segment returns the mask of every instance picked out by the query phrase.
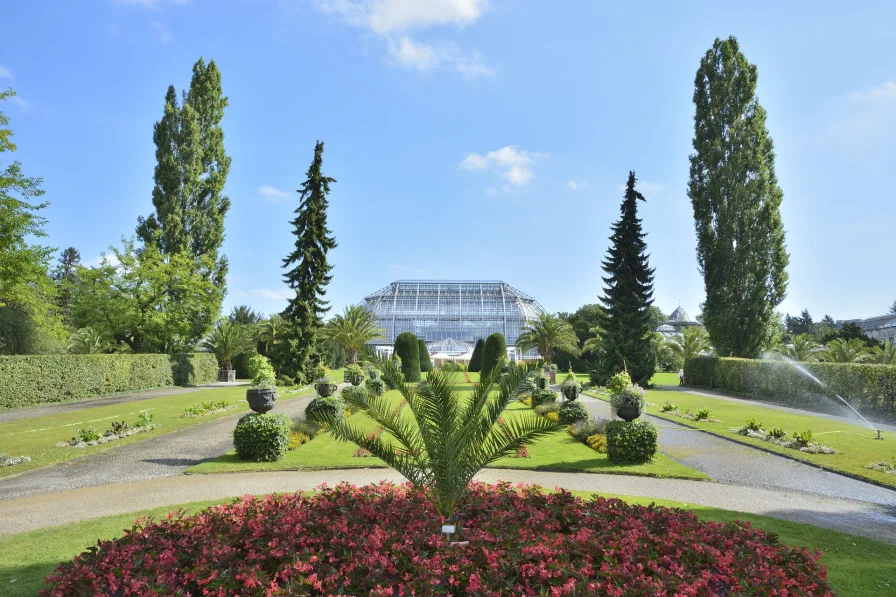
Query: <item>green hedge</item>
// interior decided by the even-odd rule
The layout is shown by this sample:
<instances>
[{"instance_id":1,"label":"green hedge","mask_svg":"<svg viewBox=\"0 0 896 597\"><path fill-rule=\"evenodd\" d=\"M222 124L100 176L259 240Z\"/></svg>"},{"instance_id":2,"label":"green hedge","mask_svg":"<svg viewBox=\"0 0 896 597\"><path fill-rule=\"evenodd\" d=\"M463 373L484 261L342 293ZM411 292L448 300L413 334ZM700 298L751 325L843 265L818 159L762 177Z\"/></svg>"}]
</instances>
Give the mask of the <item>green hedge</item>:
<instances>
[{"instance_id":1,"label":"green hedge","mask_svg":"<svg viewBox=\"0 0 896 597\"><path fill-rule=\"evenodd\" d=\"M215 356L209 352L177 355L146 354L0 356L0 409L23 407L46 403L64 402L100 396L119 394L156 388L216 382L218 366Z\"/></svg>"},{"instance_id":2,"label":"green hedge","mask_svg":"<svg viewBox=\"0 0 896 597\"><path fill-rule=\"evenodd\" d=\"M420 367L422 373L431 372L433 371L433 367L428 348L424 339L418 339L418 348Z\"/></svg>"},{"instance_id":3,"label":"green hedge","mask_svg":"<svg viewBox=\"0 0 896 597\"><path fill-rule=\"evenodd\" d=\"M238 422L233 432L233 441L237 456L244 460L259 462L272 462L280 460L287 452L289 436L292 425L291 419L284 414L276 413L251 413L242 417Z\"/></svg>"},{"instance_id":4,"label":"green hedge","mask_svg":"<svg viewBox=\"0 0 896 597\"><path fill-rule=\"evenodd\" d=\"M780 361L709 357L699 357L686 360L684 368L684 385L714 389L759 400L768 400L800 408L816 409L827 402L823 396L836 400L837 393L860 411L874 411L891 416L896 416L896 366L872 364L804 363L799 364L822 382L823 387L796 369L793 365Z\"/></svg>"},{"instance_id":5,"label":"green hedge","mask_svg":"<svg viewBox=\"0 0 896 597\"><path fill-rule=\"evenodd\" d=\"M421 371L419 357L418 339L412 332L402 332L396 339L394 347L394 352L401 360L401 368L406 381L411 382L416 382L421 380Z\"/></svg>"},{"instance_id":6,"label":"green hedge","mask_svg":"<svg viewBox=\"0 0 896 597\"><path fill-rule=\"evenodd\" d=\"M486 375L490 374L500 360L506 357L507 350L505 337L500 332L495 332L486 339L483 350L480 371L482 375Z\"/></svg>"},{"instance_id":7,"label":"green hedge","mask_svg":"<svg viewBox=\"0 0 896 597\"><path fill-rule=\"evenodd\" d=\"M607 453L610 461L617 464L642 464L650 461L656 453L658 448L658 432L656 427L647 421L637 420L632 422L622 421L611 421L606 424L607 447Z\"/></svg>"},{"instance_id":8,"label":"green hedge","mask_svg":"<svg viewBox=\"0 0 896 597\"><path fill-rule=\"evenodd\" d=\"M472 372L480 372L483 352L485 344L485 339L479 338L476 343L470 359L468 371Z\"/></svg>"}]
</instances>

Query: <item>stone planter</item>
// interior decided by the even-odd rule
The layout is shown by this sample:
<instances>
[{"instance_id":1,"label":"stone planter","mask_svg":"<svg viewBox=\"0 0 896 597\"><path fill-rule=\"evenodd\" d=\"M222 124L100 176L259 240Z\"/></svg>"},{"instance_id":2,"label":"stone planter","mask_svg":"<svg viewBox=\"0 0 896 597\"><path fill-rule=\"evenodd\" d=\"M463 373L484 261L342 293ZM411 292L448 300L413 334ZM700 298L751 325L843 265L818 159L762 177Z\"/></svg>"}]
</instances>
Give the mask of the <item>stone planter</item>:
<instances>
[{"instance_id":1,"label":"stone planter","mask_svg":"<svg viewBox=\"0 0 896 597\"><path fill-rule=\"evenodd\" d=\"M337 389L337 385L333 383L322 383L315 386L316 390L321 397L327 397L333 395Z\"/></svg>"},{"instance_id":2,"label":"stone planter","mask_svg":"<svg viewBox=\"0 0 896 597\"><path fill-rule=\"evenodd\" d=\"M236 374L235 370L231 369L219 369L217 379L218 382L235 382L236 378Z\"/></svg>"},{"instance_id":3,"label":"stone planter","mask_svg":"<svg viewBox=\"0 0 896 597\"><path fill-rule=\"evenodd\" d=\"M360 386L364 379L364 375L362 374L357 374L349 376L349 382L354 386Z\"/></svg>"},{"instance_id":4,"label":"stone planter","mask_svg":"<svg viewBox=\"0 0 896 597\"><path fill-rule=\"evenodd\" d=\"M252 410L258 413L262 413L267 412L273 409L276 398L276 392L272 389L249 389L246 393L246 398Z\"/></svg>"},{"instance_id":5,"label":"stone planter","mask_svg":"<svg viewBox=\"0 0 896 597\"><path fill-rule=\"evenodd\" d=\"M537 382L539 390L540 389L548 389L549 381L549 379L545 377L539 377L541 378L537 378Z\"/></svg>"},{"instance_id":6,"label":"stone planter","mask_svg":"<svg viewBox=\"0 0 896 597\"><path fill-rule=\"evenodd\" d=\"M581 386L577 384L571 384L569 385L561 385L561 391L563 395L566 400L572 401L576 400L579 396L581 392Z\"/></svg>"},{"instance_id":7,"label":"stone planter","mask_svg":"<svg viewBox=\"0 0 896 597\"><path fill-rule=\"evenodd\" d=\"M632 421L636 419L640 416L641 412L639 407L633 404L622 404L618 409L616 413L620 418L626 421Z\"/></svg>"}]
</instances>

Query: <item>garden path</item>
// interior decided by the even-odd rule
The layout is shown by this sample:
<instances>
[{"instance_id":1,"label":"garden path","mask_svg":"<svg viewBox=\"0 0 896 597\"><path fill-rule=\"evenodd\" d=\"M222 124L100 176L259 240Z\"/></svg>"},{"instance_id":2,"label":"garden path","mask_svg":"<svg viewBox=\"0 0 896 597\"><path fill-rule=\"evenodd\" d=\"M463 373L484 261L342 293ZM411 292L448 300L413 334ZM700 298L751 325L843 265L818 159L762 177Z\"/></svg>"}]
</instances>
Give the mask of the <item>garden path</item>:
<instances>
[{"instance_id":1,"label":"garden path","mask_svg":"<svg viewBox=\"0 0 896 597\"><path fill-rule=\"evenodd\" d=\"M207 390L244 385L248 385L248 382L234 382L230 383L216 383L198 386L164 388L155 390L94 398L71 402L47 404L31 407L9 410L0 412L0 423L37 417L78 411L84 409L130 402L173 395L187 394Z\"/></svg>"}]
</instances>

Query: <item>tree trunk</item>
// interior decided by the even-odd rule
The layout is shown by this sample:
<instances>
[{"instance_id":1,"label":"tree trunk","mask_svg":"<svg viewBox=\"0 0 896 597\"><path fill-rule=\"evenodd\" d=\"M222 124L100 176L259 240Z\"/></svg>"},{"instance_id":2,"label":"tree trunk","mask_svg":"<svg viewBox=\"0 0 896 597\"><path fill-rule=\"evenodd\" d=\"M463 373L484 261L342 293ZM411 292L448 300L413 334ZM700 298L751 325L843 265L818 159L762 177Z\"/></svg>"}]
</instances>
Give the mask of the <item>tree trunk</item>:
<instances>
[{"instance_id":1,"label":"tree trunk","mask_svg":"<svg viewBox=\"0 0 896 597\"><path fill-rule=\"evenodd\" d=\"M357 364L358 354L359 351L356 348L355 350L349 349L348 352L348 364Z\"/></svg>"}]
</instances>

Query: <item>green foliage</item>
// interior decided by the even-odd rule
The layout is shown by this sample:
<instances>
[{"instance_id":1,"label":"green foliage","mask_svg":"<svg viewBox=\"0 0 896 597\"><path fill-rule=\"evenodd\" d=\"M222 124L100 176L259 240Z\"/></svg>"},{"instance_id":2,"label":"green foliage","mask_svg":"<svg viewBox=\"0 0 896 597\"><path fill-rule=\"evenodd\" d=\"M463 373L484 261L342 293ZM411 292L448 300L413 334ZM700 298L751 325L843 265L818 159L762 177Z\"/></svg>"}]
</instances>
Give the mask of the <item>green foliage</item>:
<instances>
[{"instance_id":1,"label":"green foliage","mask_svg":"<svg viewBox=\"0 0 896 597\"><path fill-rule=\"evenodd\" d=\"M468 485L481 468L505 456L516 454L518 450L557 429L554 423L532 414L510 417L499 424L498 419L516 394L517 389L527 374L524 368L512 366L507 374L482 375L478 386L468 395L460 391L453 375L440 372L430 374L427 383L419 385L408 382L394 362L380 360L378 365L387 381L398 389L405 402L409 417L394 407L394 403L384 397L369 397L365 400L351 401L349 405L366 413L386 433L376 436L352 423L351 419L328 421L332 433L339 440L353 442L381 459L400 473L431 502L437 515L452 519L457 501L466 494Z\"/></svg>"},{"instance_id":2,"label":"green foliage","mask_svg":"<svg viewBox=\"0 0 896 597\"><path fill-rule=\"evenodd\" d=\"M551 364L554 351L558 349L573 355L579 355L578 341L572 326L564 320L553 314L544 312L539 314L538 319L525 322L517 341L517 348L520 354L524 354L532 348L536 348L546 364Z\"/></svg>"},{"instance_id":3,"label":"green foliage","mask_svg":"<svg viewBox=\"0 0 896 597\"><path fill-rule=\"evenodd\" d=\"M418 349L421 372L431 372L433 368L428 348L424 339L418 339Z\"/></svg>"},{"instance_id":4,"label":"green foliage","mask_svg":"<svg viewBox=\"0 0 896 597\"><path fill-rule=\"evenodd\" d=\"M861 339L856 338L848 339L838 338L828 342L824 349L818 352L818 358L823 361L834 363L860 363L871 359L873 353Z\"/></svg>"},{"instance_id":5,"label":"green foliage","mask_svg":"<svg viewBox=\"0 0 896 597\"><path fill-rule=\"evenodd\" d=\"M257 388L269 388L275 385L276 374L270 361L267 357L256 354L248 360L248 372L252 379L253 386Z\"/></svg>"},{"instance_id":6,"label":"green foliage","mask_svg":"<svg viewBox=\"0 0 896 597\"><path fill-rule=\"evenodd\" d=\"M396 339L394 347L394 354L400 358L401 362L400 366L404 376L407 381L416 382L421 380L421 374L418 341L417 337L411 332L402 332Z\"/></svg>"},{"instance_id":7,"label":"green foliage","mask_svg":"<svg viewBox=\"0 0 896 597\"><path fill-rule=\"evenodd\" d=\"M706 300L703 306L706 328L719 355L754 358L773 345L775 309L785 297L788 278L786 270L789 260L785 245L785 234L779 210L783 195L775 175L773 142L766 128L766 112L756 99L757 69L741 53L736 39L732 36L726 40L716 39L701 61L695 80L695 126L688 192L694 210L698 264L705 281Z\"/></svg>"},{"instance_id":8,"label":"green foliage","mask_svg":"<svg viewBox=\"0 0 896 597\"><path fill-rule=\"evenodd\" d=\"M154 418L154 414L147 410L141 410L138 415L138 419L135 423L135 427L147 427L151 426Z\"/></svg>"},{"instance_id":9,"label":"green foliage","mask_svg":"<svg viewBox=\"0 0 896 597\"><path fill-rule=\"evenodd\" d=\"M544 402L535 406L533 410L539 415L544 416L551 412L560 412L561 404L555 401L549 402Z\"/></svg>"},{"instance_id":10,"label":"green foliage","mask_svg":"<svg viewBox=\"0 0 896 597\"><path fill-rule=\"evenodd\" d=\"M100 434L93 428L89 428L87 429L78 429L75 435L71 441L74 444L79 442L83 442L85 443L93 441L98 441L100 438Z\"/></svg>"},{"instance_id":11,"label":"green foliage","mask_svg":"<svg viewBox=\"0 0 896 597\"><path fill-rule=\"evenodd\" d=\"M632 379L626 371L622 371L612 376L606 386L607 390L612 394L620 394L624 390L632 385Z\"/></svg>"},{"instance_id":12,"label":"green foliage","mask_svg":"<svg viewBox=\"0 0 896 597\"><path fill-rule=\"evenodd\" d=\"M683 328L681 335L672 336L668 341L669 346L676 355L678 356L682 363L686 360L698 356L702 353L711 350L711 346L709 336L702 327L694 326Z\"/></svg>"},{"instance_id":13,"label":"green foliage","mask_svg":"<svg viewBox=\"0 0 896 597\"><path fill-rule=\"evenodd\" d=\"M256 344L254 326L235 323L229 320L220 320L203 344L204 347L215 354L224 369L229 370L233 369L233 361L236 357L254 350Z\"/></svg>"},{"instance_id":14,"label":"green foliage","mask_svg":"<svg viewBox=\"0 0 896 597\"><path fill-rule=\"evenodd\" d=\"M483 351L480 372L486 375L491 374L496 366L506 358L507 350L505 337L500 332L495 332L486 339Z\"/></svg>"},{"instance_id":15,"label":"green foliage","mask_svg":"<svg viewBox=\"0 0 896 597\"><path fill-rule=\"evenodd\" d=\"M0 356L0 409L24 407L45 403L64 402L99 396L119 394L163 387L209 383L217 380L217 363L213 355L205 353L174 355L140 354L8 356Z\"/></svg>"},{"instance_id":16,"label":"green foliage","mask_svg":"<svg viewBox=\"0 0 896 597\"><path fill-rule=\"evenodd\" d=\"M313 160L306 173L306 179L299 188L299 205L295 212L296 216L291 222L296 239L294 249L283 261L285 283L297 293L290 300L282 315L291 325L287 327L288 344L278 357L278 368L289 374L300 373L306 377L310 372L318 338L322 325L322 316L329 310L328 302L323 299L327 287L332 278L332 267L327 260L327 252L338 245L327 226L328 195L330 191L330 184L337 181L322 174L324 143L318 140L315 147Z\"/></svg>"},{"instance_id":17,"label":"green foliage","mask_svg":"<svg viewBox=\"0 0 896 597\"><path fill-rule=\"evenodd\" d=\"M896 415L896 366L860 363L812 363L807 367L825 384L821 386L786 363L767 360L755 360L731 358L700 357L687 360L685 366L685 385L713 389L758 400L771 400L799 408L816 409L819 394L836 400L836 394L842 396L861 412L874 411L883 414Z\"/></svg>"},{"instance_id":18,"label":"green foliage","mask_svg":"<svg viewBox=\"0 0 896 597\"><path fill-rule=\"evenodd\" d=\"M626 406L636 408L639 416L643 413L646 406L646 393L643 388L635 384L624 388L621 392L612 394L610 403L613 414L618 414L619 409Z\"/></svg>"},{"instance_id":19,"label":"green foliage","mask_svg":"<svg viewBox=\"0 0 896 597\"><path fill-rule=\"evenodd\" d=\"M589 437L598 434L606 435L606 427L609 421L605 419L599 419L591 418L591 419L580 421L573 424L568 427L569 433L579 441L585 443Z\"/></svg>"},{"instance_id":20,"label":"green foliage","mask_svg":"<svg viewBox=\"0 0 896 597\"><path fill-rule=\"evenodd\" d=\"M469 363L469 372L477 372L481 371L482 355L485 345L485 340L481 338L477 340Z\"/></svg>"},{"instance_id":21,"label":"green foliage","mask_svg":"<svg viewBox=\"0 0 896 597\"><path fill-rule=\"evenodd\" d=\"M333 317L322 330L323 338L342 347L347 351L349 364L357 364L359 352L368 342L386 338L383 335L384 329L377 327L375 318L371 312L362 306L351 305L344 308L344 312Z\"/></svg>"},{"instance_id":22,"label":"green foliage","mask_svg":"<svg viewBox=\"0 0 896 597\"><path fill-rule=\"evenodd\" d=\"M712 412L707 408L701 408L695 413L694 418L696 421L700 421L708 419L712 417Z\"/></svg>"},{"instance_id":23,"label":"green foliage","mask_svg":"<svg viewBox=\"0 0 896 597\"><path fill-rule=\"evenodd\" d=\"M656 427L649 422L637 420L632 422L620 421L611 421L606 425L607 445L607 452L610 461L616 464L642 464L650 461L656 453L658 448L658 432Z\"/></svg>"},{"instance_id":24,"label":"green foliage","mask_svg":"<svg viewBox=\"0 0 896 597\"><path fill-rule=\"evenodd\" d=\"M237 456L242 459L258 462L272 462L282 459L286 453L292 422L286 415L269 413L251 413L244 416L239 420L233 433L233 440Z\"/></svg>"},{"instance_id":25,"label":"green foliage","mask_svg":"<svg viewBox=\"0 0 896 597\"><path fill-rule=\"evenodd\" d=\"M532 392L531 398L533 407L550 402L555 402L557 399L557 395L555 391L548 389L537 389Z\"/></svg>"},{"instance_id":26,"label":"green foliage","mask_svg":"<svg viewBox=\"0 0 896 597\"><path fill-rule=\"evenodd\" d=\"M566 401L561 406L559 410L559 422L564 425L570 425L588 419L589 415L587 408L579 401Z\"/></svg>"},{"instance_id":27,"label":"green foliage","mask_svg":"<svg viewBox=\"0 0 896 597\"><path fill-rule=\"evenodd\" d=\"M813 434L811 430L807 430L802 432L794 432L792 436L794 442L798 448L803 448L808 446L813 443Z\"/></svg>"},{"instance_id":28,"label":"green foliage","mask_svg":"<svg viewBox=\"0 0 896 597\"><path fill-rule=\"evenodd\" d=\"M80 253L73 247L69 247L61 252L58 264L53 271L52 276L56 286L56 301L63 323L67 326L71 326L71 304L72 294L75 288L81 260Z\"/></svg>"},{"instance_id":29,"label":"green foliage","mask_svg":"<svg viewBox=\"0 0 896 597\"><path fill-rule=\"evenodd\" d=\"M666 401L661 407L661 412L669 412L677 410L677 406L668 401Z\"/></svg>"},{"instance_id":30,"label":"green foliage","mask_svg":"<svg viewBox=\"0 0 896 597\"><path fill-rule=\"evenodd\" d=\"M340 397L334 396L324 397L318 396L311 401L306 408L305 413L306 418L319 423L325 423L331 421L339 421L343 418L346 404L344 400Z\"/></svg>"},{"instance_id":31,"label":"green foliage","mask_svg":"<svg viewBox=\"0 0 896 597\"><path fill-rule=\"evenodd\" d=\"M362 386L346 386L341 393L342 399L347 402L354 400L362 400L368 397L369 393L366 387Z\"/></svg>"},{"instance_id":32,"label":"green foliage","mask_svg":"<svg viewBox=\"0 0 896 597\"><path fill-rule=\"evenodd\" d=\"M376 378L369 378L365 380L365 385L369 394L374 396L378 396L382 395L385 391L385 383L382 379Z\"/></svg>"},{"instance_id":33,"label":"green foliage","mask_svg":"<svg viewBox=\"0 0 896 597\"><path fill-rule=\"evenodd\" d=\"M257 312L248 305L240 305L232 307L231 311L227 318L227 320L234 324L251 326L255 326L261 323L263 319L263 315L261 313Z\"/></svg>"},{"instance_id":34,"label":"green foliage","mask_svg":"<svg viewBox=\"0 0 896 597\"><path fill-rule=\"evenodd\" d=\"M789 358L798 361L805 362L817 360L820 355L821 347L812 335L807 333L803 333L798 335L792 336L790 344L779 344L776 350ZM699 355L690 355L692 357Z\"/></svg>"},{"instance_id":35,"label":"green foliage","mask_svg":"<svg viewBox=\"0 0 896 597\"><path fill-rule=\"evenodd\" d=\"M71 334L67 348L68 352L72 354L104 354L110 352L111 348L111 343L109 337L93 328L88 327L79 329Z\"/></svg>"},{"instance_id":36,"label":"green foliage","mask_svg":"<svg viewBox=\"0 0 896 597\"><path fill-rule=\"evenodd\" d=\"M656 371L656 355L650 342L651 326L651 314L648 308L652 303L654 269L649 266L645 237L637 211L637 201L645 201L644 196L635 189L636 180L634 172L630 172L619 219L612 227L611 245L606 258L602 263L606 275L603 279L606 285L601 301L607 309L600 322L601 334L601 366L606 377L625 368L636 382L646 386Z\"/></svg>"}]
</instances>

